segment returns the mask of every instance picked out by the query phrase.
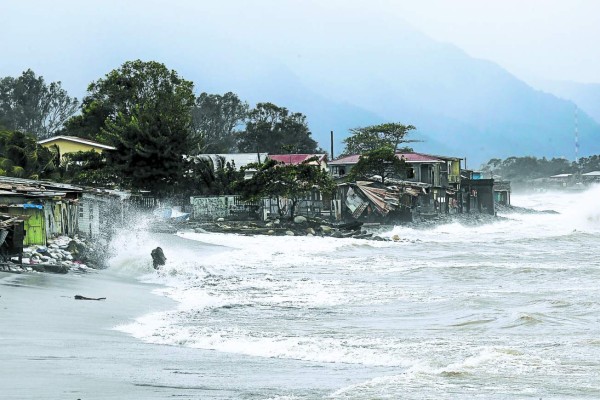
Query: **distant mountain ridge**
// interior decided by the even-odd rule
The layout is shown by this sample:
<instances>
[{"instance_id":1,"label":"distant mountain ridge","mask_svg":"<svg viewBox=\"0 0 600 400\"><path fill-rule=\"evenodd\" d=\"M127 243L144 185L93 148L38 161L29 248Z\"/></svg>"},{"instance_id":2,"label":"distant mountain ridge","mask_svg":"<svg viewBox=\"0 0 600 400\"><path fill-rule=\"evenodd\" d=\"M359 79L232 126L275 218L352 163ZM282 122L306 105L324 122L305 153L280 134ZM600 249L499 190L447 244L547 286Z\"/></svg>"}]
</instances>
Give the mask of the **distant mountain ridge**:
<instances>
[{"instance_id":1,"label":"distant mountain ridge","mask_svg":"<svg viewBox=\"0 0 600 400\"><path fill-rule=\"evenodd\" d=\"M341 140L348 135L348 129L383 122L399 122L416 125L417 131L410 138L424 140L413 145L417 151L440 153L469 158L472 168L492 158L525 155L574 158L574 102L535 89L492 62L473 58L453 45L437 42L405 25L399 26L397 36L378 37L376 32L364 32L358 47L332 47L326 59L322 60L305 48L301 60L270 54L270 60L249 61L254 69L241 72L229 65L230 72L210 82L215 87L234 91L249 102L270 101L306 115L314 137L324 150L329 150L329 131L334 130L336 138L335 153L339 155ZM582 154L600 154L600 123L581 111L578 118ZM204 86L202 80L190 75L200 89ZM228 76L245 76L231 80Z\"/></svg>"},{"instance_id":2,"label":"distant mountain ridge","mask_svg":"<svg viewBox=\"0 0 600 400\"><path fill-rule=\"evenodd\" d=\"M598 123L600 123L600 83L583 83L564 81L537 80L531 83L536 88L573 102L584 112L594 119Z\"/></svg>"}]
</instances>

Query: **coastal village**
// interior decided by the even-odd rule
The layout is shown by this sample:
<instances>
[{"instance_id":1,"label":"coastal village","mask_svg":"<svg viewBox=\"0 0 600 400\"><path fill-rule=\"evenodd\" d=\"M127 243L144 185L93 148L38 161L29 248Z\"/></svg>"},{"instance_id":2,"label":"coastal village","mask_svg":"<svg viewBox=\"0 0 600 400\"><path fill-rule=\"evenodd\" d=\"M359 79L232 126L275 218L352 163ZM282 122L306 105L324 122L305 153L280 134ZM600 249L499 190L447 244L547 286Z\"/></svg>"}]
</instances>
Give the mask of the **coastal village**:
<instances>
[{"instance_id":1,"label":"coastal village","mask_svg":"<svg viewBox=\"0 0 600 400\"><path fill-rule=\"evenodd\" d=\"M430 220L445 215L472 213L495 215L495 204L510 205L510 182L484 178L480 173L462 168L461 158L410 152L397 152L395 156L406 163L408 172L405 179L388 178L384 184L379 176L351 182L346 179L360 159L360 154L329 160L326 154L274 154L262 153L206 154L194 156L199 159L210 159L215 169L220 161L244 170L244 179L250 179L256 171L248 167L270 159L282 165L307 164L328 173L336 184L333 193L323 193L316 189L309 190L300 197L295 208L295 215L290 216L291 198L263 198L256 201L245 201L238 195L214 196L193 196L184 204L163 204L148 192L139 193L45 181L0 176L0 264L4 270L29 270L59 272L98 266L87 247L107 240L116 228L126 223L126 216L135 211L141 211L154 216L156 229L180 227L247 233L372 238L372 234L360 227ZM61 155L82 151L111 152L111 147L90 140L69 136L57 136L38 142L44 146L57 146Z\"/></svg>"},{"instance_id":2,"label":"coastal village","mask_svg":"<svg viewBox=\"0 0 600 400\"><path fill-rule=\"evenodd\" d=\"M395 156L407 165L404 178L389 176L383 184L381 176L376 175L360 180L347 180L361 158L359 154L329 160L327 154L275 154L261 153L201 154L189 158L193 161L208 160L215 170L226 163L243 172L243 179L250 180L256 172L256 166L269 160L279 165L307 165L327 173L336 185L332 192L324 193L315 187L308 190L292 203L292 199L266 197L249 201L236 194L217 196L190 196L189 202L163 203L150 192L136 192L0 176L0 268L6 271L43 271L65 273L73 269L100 268L103 262L98 259L93 248L107 243L113 231L129 222L126 216L136 212L146 213L154 219L153 230L173 232L180 229L250 234L327 236L385 240L366 229L383 225L404 224L423 226L430 222L466 215L481 215L494 216L498 207L511 206L511 182L484 177L481 172L465 169L462 158L413 152L396 152ZM55 146L61 155L85 151L104 152L113 151L112 147L86 139L70 136L58 136L39 141L42 146ZM549 177L545 180L549 187L575 188L571 173ZM581 175L586 185L599 181L600 172L596 171Z\"/></svg>"}]
</instances>

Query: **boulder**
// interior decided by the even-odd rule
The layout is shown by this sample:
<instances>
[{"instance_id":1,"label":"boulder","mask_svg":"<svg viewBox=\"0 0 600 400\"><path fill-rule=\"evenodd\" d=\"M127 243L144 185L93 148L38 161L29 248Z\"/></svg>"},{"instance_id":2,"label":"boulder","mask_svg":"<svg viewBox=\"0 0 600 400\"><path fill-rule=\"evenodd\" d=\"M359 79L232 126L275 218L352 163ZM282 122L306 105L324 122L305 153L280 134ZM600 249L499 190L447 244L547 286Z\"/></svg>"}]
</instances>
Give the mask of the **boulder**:
<instances>
[{"instance_id":1,"label":"boulder","mask_svg":"<svg viewBox=\"0 0 600 400\"><path fill-rule=\"evenodd\" d=\"M280 221L281 220L277 219L273 221L273 224L276 225L280 225Z\"/></svg>"},{"instance_id":2,"label":"boulder","mask_svg":"<svg viewBox=\"0 0 600 400\"><path fill-rule=\"evenodd\" d=\"M400 241L400 239L399 235L396 234L392 236L392 240L396 242Z\"/></svg>"},{"instance_id":3,"label":"boulder","mask_svg":"<svg viewBox=\"0 0 600 400\"><path fill-rule=\"evenodd\" d=\"M222 217L218 217L220 218L217 218L216 222L223 222L226 220Z\"/></svg>"},{"instance_id":4,"label":"boulder","mask_svg":"<svg viewBox=\"0 0 600 400\"><path fill-rule=\"evenodd\" d=\"M331 235L331 236L337 238L341 238L345 236L339 231L334 231Z\"/></svg>"},{"instance_id":5,"label":"boulder","mask_svg":"<svg viewBox=\"0 0 600 400\"><path fill-rule=\"evenodd\" d=\"M288 236L295 236L294 232L289 230L288 230L284 233Z\"/></svg>"},{"instance_id":6,"label":"boulder","mask_svg":"<svg viewBox=\"0 0 600 400\"><path fill-rule=\"evenodd\" d=\"M273 230L268 230L267 233L267 235L274 235L275 233L275 231Z\"/></svg>"},{"instance_id":7,"label":"boulder","mask_svg":"<svg viewBox=\"0 0 600 400\"><path fill-rule=\"evenodd\" d=\"M298 216L294 217L294 223L298 224L305 223L307 220L307 218L303 216Z\"/></svg>"},{"instance_id":8,"label":"boulder","mask_svg":"<svg viewBox=\"0 0 600 400\"><path fill-rule=\"evenodd\" d=\"M330 234L333 230L331 226L326 225L322 225L321 224L320 229L324 234Z\"/></svg>"},{"instance_id":9,"label":"boulder","mask_svg":"<svg viewBox=\"0 0 600 400\"><path fill-rule=\"evenodd\" d=\"M273 222L269 222L265 224L265 227L269 228L274 226L274 223Z\"/></svg>"},{"instance_id":10,"label":"boulder","mask_svg":"<svg viewBox=\"0 0 600 400\"><path fill-rule=\"evenodd\" d=\"M306 237L307 236L312 237L315 235L311 233L307 233Z\"/></svg>"},{"instance_id":11,"label":"boulder","mask_svg":"<svg viewBox=\"0 0 600 400\"><path fill-rule=\"evenodd\" d=\"M310 227L306 229L307 234L313 236L316 234L315 230L311 227Z\"/></svg>"}]
</instances>

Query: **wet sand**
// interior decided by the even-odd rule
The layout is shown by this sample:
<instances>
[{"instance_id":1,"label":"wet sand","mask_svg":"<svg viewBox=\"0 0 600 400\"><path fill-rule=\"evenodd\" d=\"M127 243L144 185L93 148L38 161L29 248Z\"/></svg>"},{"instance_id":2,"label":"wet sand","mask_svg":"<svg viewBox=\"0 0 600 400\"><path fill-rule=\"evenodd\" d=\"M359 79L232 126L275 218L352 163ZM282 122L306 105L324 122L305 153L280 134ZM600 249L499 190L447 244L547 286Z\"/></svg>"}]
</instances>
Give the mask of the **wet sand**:
<instances>
[{"instance_id":1,"label":"wet sand","mask_svg":"<svg viewBox=\"0 0 600 400\"><path fill-rule=\"evenodd\" d=\"M44 273L22 274L0 273L0 399L163 399L167 398L190 399L267 399L296 390L319 398L348 382L351 375L364 375L363 368L350 365L336 365L325 375L321 364L256 357L198 349L145 343L113 328L148 313L176 309L176 302L151 292L160 286L142 283L133 277L121 275L109 269L84 275L59 275ZM75 295L90 297L107 297L102 301L74 300Z\"/></svg>"},{"instance_id":2,"label":"wet sand","mask_svg":"<svg viewBox=\"0 0 600 400\"><path fill-rule=\"evenodd\" d=\"M150 377L141 361L154 350L122 333L111 329L116 325L127 322L144 313L166 309L173 306L168 299L152 294L152 286L139 283L127 278L112 276L106 271L84 275L20 274L0 273L0 390L7 399L54 398L59 399L122 398L123 392L131 392L131 382L147 382ZM74 300L75 294L90 297L107 297L104 301Z\"/></svg>"}]
</instances>

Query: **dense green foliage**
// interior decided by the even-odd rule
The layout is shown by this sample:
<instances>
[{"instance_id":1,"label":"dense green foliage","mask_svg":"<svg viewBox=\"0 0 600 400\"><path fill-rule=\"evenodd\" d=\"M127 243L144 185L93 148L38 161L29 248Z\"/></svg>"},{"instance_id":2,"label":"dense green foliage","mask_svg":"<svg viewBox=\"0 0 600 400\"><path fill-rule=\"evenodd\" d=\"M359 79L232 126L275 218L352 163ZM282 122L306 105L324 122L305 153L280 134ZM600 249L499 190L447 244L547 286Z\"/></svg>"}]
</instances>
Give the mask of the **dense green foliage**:
<instances>
[{"instance_id":1,"label":"dense green foliage","mask_svg":"<svg viewBox=\"0 0 600 400\"><path fill-rule=\"evenodd\" d=\"M259 103L248 114L245 130L238 134L238 149L242 152L266 152L274 154L284 153L284 148L293 148L295 153L318 153L317 141L313 140L304 115L300 113L290 113L286 108L277 106L271 103Z\"/></svg>"},{"instance_id":2,"label":"dense green foliage","mask_svg":"<svg viewBox=\"0 0 600 400\"><path fill-rule=\"evenodd\" d=\"M58 152L49 149L37 144L37 139L33 134L11 131L2 130L0 133L0 175L31 179L53 178L59 178L58 161Z\"/></svg>"},{"instance_id":3,"label":"dense green foliage","mask_svg":"<svg viewBox=\"0 0 600 400\"><path fill-rule=\"evenodd\" d=\"M107 73L106 77L90 84L84 104L89 106L83 110L82 121L86 119L88 110L92 113L88 116L93 122L98 119L98 110L107 115L100 129L102 141L116 147L116 151L107 152L108 162L115 172L121 186L135 190L151 190L155 195L170 196L176 191L185 171L185 164L183 157L192 146L191 139L191 110L194 105L193 84L179 77L176 72L157 62L145 62L138 60L124 63L120 68Z\"/></svg>"},{"instance_id":4,"label":"dense green foliage","mask_svg":"<svg viewBox=\"0 0 600 400\"><path fill-rule=\"evenodd\" d=\"M327 193L332 193L335 185L328 173L317 166L308 164L314 159L310 159L301 164L282 164L270 159L260 165L250 165L249 168L258 168L256 172L251 179L246 180L242 179L237 182L236 188L243 198L253 200L267 198L276 200L279 208L279 212L282 217L284 212L281 206L281 198L291 199L290 215L292 219L295 214L295 209L300 199L314 189Z\"/></svg>"},{"instance_id":5,"label":"dense green foliage","mask_svg":"<svg viewBox=\"0 0 600 400\"><path fill-rule=\"evenodd\" d=\"M383 123L385 124L374 125L365 127L355 128L350 130L351 135L344 140L345 148L342 155L362 154L384 147L391 147L393 151L397 151L400 144L405 143L416 142L413 140L407 140L403 138L412 130L417 129L411 125L404 125L400 123ZM409 147L402 150L413 151Z\"/></svg>"},{"instance_id":6,"label":"dense green foliage","mask_svg":"<svg viewBox=\"0 0 600 400\"><path fill-rule=\"evenodd\" d=\"M492 159L482 166L482 171L491 176L498 177L515 182L524 182L539 178L549 177L557 174L582 172L583 173L600 170L600 156L595 155L593 156L580 158L578 163L572 162L563 158L554 158L550 159L531 157L510 157L503 160L499 159Z\"/></svg>"},{"instance_id":7,"label":"dense green foliage","mask_svg":"<svg viewBox=\"0 0 600 400\"><path fill-rule=\"evenodd\" d=\"M65 182L80 185L96 187L112 187L116 185L117 181L115 172L107 162L105 154L93 151L78 152L63 154L60 167L61 173L61 180Z\"/></svg>"},{"instance_id":8,"label":"dense green foliage","mask_svg":"<svg viewBox=\"0 0 600 400\"><path fill-rule=\"evenodd\" d=\"M69 96L61 86L61 82L54 82L47 84L42 76L38 76L29 68L21 74L18 78L6 77L0 79L0 125L8 130L25 132L33 134L41 139L53 136L76 111L78 106L78 100Z\"/></svg>"},{"instance_id":9,"label":"dense green foliage","mask_svg":"<svg viewBox=\"0 0 600 400\"><path fill-rule=\"evenodd\" d=\"M224 95L201 93L196 100L196 105L193 109L192 120L192 130L195 140L196 148L191 149L190 154L197 154L202 153L209 154L228 153L234 151L236 146L236 128L245 121L249 107L247 103L240 100L236 94L229 92Z\"/></svg>"},{"instance_id":10,"label":"dense green foliage","mask_svg":"<svg viewBox=\"0 0 600 400\"><path fill-rule=\"evenodd\" d=\"M197 157L186 157L186 171L184 175L184 179L179 191L179 194L183 196L202 195L230 195L235 193L235 186L236 182L244 178L244 172L235 168L235 164L227 162L222 158L216 167L210 158L202 156Z\"/></svg>"},{"instance_id":11,"label":"dense green foliage","mask_svg":"<svg viewBox=\"0 0 600 400\"><path fill-rule=\"evenodd\" d=\"M393 148L385 146L374 150L368 151L361 156L358 162L352 169L348 177L349 179L354 180L369 178L374 175L380 176L382 185L388 178L405 179L407 172L407 166L405 161L398 158Z\"/></svg>"}]
</instances>

